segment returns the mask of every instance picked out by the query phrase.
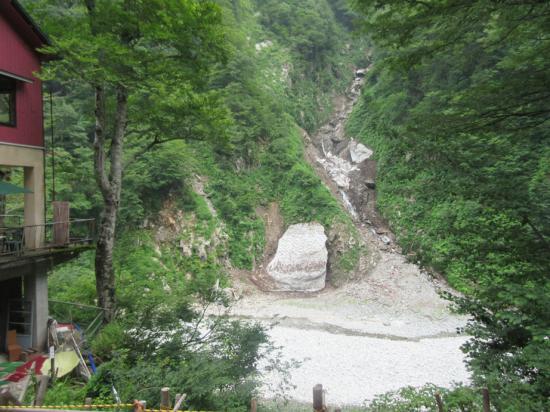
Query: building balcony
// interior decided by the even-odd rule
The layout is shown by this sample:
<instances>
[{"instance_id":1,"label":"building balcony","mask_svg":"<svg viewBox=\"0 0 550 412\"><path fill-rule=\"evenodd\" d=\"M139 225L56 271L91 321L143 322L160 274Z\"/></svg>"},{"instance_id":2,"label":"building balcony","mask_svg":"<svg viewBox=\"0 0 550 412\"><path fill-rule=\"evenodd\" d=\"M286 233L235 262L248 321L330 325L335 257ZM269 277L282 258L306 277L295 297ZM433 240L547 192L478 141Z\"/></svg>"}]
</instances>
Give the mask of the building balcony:
<instances>
[{"instance_id":1,"label":"building balcony","mask_svg":"<svg viewBox=\"0 0 550 412\"><path fill-rule=\"evenodd\" d=\"M54 264L67 260L83 250L92 248L95 240L95 219L72 219L35 225L21 225L17 223L21 220L16 216L0 215L0 255L0 278L4 277L4 273L34 263L49 261Z\"/></svg>"}]
</instances>

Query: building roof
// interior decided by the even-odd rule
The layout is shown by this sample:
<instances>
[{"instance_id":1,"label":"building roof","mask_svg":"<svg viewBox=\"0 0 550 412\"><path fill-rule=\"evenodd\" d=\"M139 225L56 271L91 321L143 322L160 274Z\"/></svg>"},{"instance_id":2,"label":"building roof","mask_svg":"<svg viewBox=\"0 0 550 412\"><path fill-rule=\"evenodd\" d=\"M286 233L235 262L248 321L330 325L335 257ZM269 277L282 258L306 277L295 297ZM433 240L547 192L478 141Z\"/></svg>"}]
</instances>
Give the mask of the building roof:
<instances>
[{"instance_id":1,"label":"building roof","mask_svg":"<svg viewBox=\"0 0 550 412\"><path fill-rule=\"evenodd\" d=\"M27 12L23 7L18 0L0 0L0 13L5 16L25 41L34 49L52 45L51 41Z\"/></svg>"}]
</instances>

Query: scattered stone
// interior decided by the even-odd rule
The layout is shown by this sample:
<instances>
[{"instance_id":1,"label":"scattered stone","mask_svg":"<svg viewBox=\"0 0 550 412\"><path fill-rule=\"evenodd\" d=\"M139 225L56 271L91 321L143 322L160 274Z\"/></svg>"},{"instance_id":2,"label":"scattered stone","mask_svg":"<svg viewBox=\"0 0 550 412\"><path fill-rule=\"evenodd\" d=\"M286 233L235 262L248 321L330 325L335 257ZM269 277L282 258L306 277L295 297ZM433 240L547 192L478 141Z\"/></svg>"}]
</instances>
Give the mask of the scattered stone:
<instances>
[{"instance_id":1,"label":"scattered stone","mask_svg":"<svg viewBox=\"0 0 550 412\"><path fill-rule=\"evenodd\" d=\"M182 254L187 257L191 257L193 253L191 246L187 244L186 243L183 239L180 239L179 244L180 249Z\"/></svg>"},{"instance_id":2,"label":"scattered stone","mask_svg":"<svg viewBox=\"0 0 550 412\"><path fill-rule=\"evenodd\" d=\"M270 47L274 44L273 43L271 40L266 40L255 44L255 48L257 52L258 52L265 48Z\"/></svg>"},{"instance_id":3,"label":"scattered stone","mask_svg":"<svg viewBox=\"0 0 550 412\"><path fill-rule=\"evenodd\" d=\"M385 236L381 236L380 238L384 244L389 245L391 243L391 239L388 236L384 235Z\"/></svg>"},{"instance_id":4,"label":"scattered stone","mask_svg":"<svg viewBox=\"0 0 550 412\"><path fill-rule=\"evenodd\" d=\"M350 183L350 179L349 175L352 171L359 170L355 166L343 159L328 152L324 159L318 159L318 161L325 169L334 182L341 188L345 189L345 190L349 189Z\"/></svg>"},{"instance_id":5,"label":"scattered stone","mask_svg":"<svg viewBox=\"0 0 550 412\"><path fill-rule=\"evenodd\" d=\"M200 244L199 244L197 248L199 250L197 251L199 258L203 261L205 261L207 258L207 254L205 245L202 243Z\"/></svg>"},{"instance_id":6,"label":"scattered stone","mask_svg":"<svg viewBox=\"0 0 550 412\"><path fill-rule=\"evenodd\" d=\"M302 224L291 225L286 231L279 241L275 256L268 266L266 270L275 282L278 290L287 291L297 291L312 292L322 290L325 286L328 253L326 245L327 238L323 226L317 223L306 223Z\"/></svg>"},{"instance_id":7,"label":"scattered stone","mask_svg":"<svg viewBox=\"0 0 550 412\"><path fill-rule=\"evenodd\" d=\"M349 146L350 150L350 154L352 162L357 164L362 162L368 159L373 155L373 151L362 144L355 141L351 139Z\"/></svg>"},{"instance_id":8,"label":"scattered stone","mask_svg":"<svg viewBox=\"0 0 550 412\"><path fill-rule=\"evenodd\" d=\"M370 189L376 189L376 183L372 180L366 180L365 182L365 186Z\"/></svg>"}]
</instances>

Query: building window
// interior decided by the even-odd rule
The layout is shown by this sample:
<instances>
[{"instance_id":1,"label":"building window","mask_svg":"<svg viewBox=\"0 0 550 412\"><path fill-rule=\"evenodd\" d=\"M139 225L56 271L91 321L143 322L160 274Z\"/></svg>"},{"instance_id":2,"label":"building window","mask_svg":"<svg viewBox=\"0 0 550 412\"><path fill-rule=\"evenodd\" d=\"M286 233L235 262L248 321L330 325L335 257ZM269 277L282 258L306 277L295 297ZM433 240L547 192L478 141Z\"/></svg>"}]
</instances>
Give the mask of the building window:
<instances>
[{"instance_id":1,"label":"building window","mask_svg":"<svg viewBox=\"0 0 550 412\"><path fill-rule=\"evenodd\" d=\"M0 76L0 125L15 126L16 124L16 80L4 76Z\"/></svg>"}]
</instances>

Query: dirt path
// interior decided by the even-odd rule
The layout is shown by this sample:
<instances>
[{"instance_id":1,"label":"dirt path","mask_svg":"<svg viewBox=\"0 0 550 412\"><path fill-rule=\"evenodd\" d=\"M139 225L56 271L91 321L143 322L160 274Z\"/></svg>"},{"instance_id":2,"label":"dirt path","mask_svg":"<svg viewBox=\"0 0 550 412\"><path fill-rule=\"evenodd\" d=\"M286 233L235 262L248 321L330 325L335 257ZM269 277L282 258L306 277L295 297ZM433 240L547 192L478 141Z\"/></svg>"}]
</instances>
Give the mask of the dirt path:
<instances>
[{"instance_id":1,"label":"dirt path","mask_svg":"<svg viewBox=\"0 0 550 412\"><path fill-rule=\"evenodd\" d=\"M313 138L305 135L307 159L352 218L370 253L362 258L355 281L338 288L328 287L321 292L313 294L265 293L259 290L245 273L235 276L235 282L242 296L233 309L234 316L269 323L277 322L270 333L274 343L282 347L282 355L285 360L297 359L303 366L291 372L292 382L297 387L288 394L295 400L310 401L312 385L322 383L328 390L327 397L332 403L359 404L375 395L407 385L418 386L429 382L448 387L452 381L467 381L469 376L463 363L464 357L459 348L468 337L457 335L456 329L465 324L465 319L450 313L447 303L437 293L439 288L448 289L443 281L434 279L415 265L408 262L394 243L394 237L376 211L374 189L364 189L364 181L371 178L372 168L368 161L355 165L350 159L350 141L344 135L344 124L358 96L362 81L358 77L347 96L337 99L335 115ZM279 385L278 376L266 374L266 387Z\"/></svg>"}]
</instances>

